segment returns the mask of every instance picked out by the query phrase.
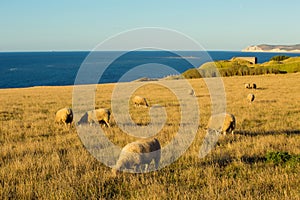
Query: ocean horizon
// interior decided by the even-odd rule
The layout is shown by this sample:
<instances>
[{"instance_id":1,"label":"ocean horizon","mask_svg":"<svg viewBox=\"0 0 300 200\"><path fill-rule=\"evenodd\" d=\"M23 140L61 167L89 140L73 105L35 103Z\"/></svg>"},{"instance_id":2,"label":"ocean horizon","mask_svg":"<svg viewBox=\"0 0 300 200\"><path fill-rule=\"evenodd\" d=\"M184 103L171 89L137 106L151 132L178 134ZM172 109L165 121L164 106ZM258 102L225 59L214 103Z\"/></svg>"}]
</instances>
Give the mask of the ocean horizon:
<instances>
[{"instance_id":1,"label":"ocean horizon","mask_svg":"<svg viewBox=\"0 0 300 200\"><path fill-rule=\"evenodd\" d=\"M270 58L277 55L300 56L300 53L270 52L253 52L231 51L209 51L205 52L187 51L176 51L172 52L162 51L137 51L129 52L115 59L115 56L123 53L123 51L115 51L93 52L94 58L96 54L97 58L90 59L89 55L91 51L33 51L31 52L0 52L0 88L18 88L38 86L55 86L74 85L78 71L82 66L92 65L96 69L100 68L112 60L112 62L103 73L97 72L103 74L96 83L105 83L126 82L135 80L143 77L154 78L162 78L166 76L180 74L190 68L195 67L212 60L228 60L234 57L256 57L259 64L270 60ZM131 70L138 66L145 66L142 70L135 72ZM164 66L170 66L166 69ZM95 83L93 80L91 83Z\"/></svg>"}]
</instances>

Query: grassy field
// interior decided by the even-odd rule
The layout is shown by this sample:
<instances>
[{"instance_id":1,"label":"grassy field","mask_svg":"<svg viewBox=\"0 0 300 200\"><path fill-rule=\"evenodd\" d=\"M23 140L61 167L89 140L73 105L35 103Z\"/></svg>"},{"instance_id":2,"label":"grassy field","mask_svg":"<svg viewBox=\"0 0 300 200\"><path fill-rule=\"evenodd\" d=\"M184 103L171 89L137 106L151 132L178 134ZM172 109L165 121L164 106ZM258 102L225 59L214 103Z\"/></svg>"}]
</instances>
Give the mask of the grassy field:
<instances>
[{"instance_id":1,"label":"grassy field","mask_svg":"<svg viewBox=\"0 0 300 200\"><path fill-rule=\"evenodd\" d=\"M261 66L266 67L270 67L278 69L282 71L285 71L289 73L298 72L300 71L300 57L292 57L287 59L286 59L282 61L271 61L261 64Z\"/></svg>"},{"instance_id":2,"label":"grassy field","mask_svg":"<svg viewBox=\"0 0 300 200\"><path fill-rule=\"evenodd\" d=\"M209 94L203 79L189 79L195 90L200 107L200 113L199 128L191 146L177 161L159 171L142 174L122 173L116 177L112 176L111 169L98 161L85 149L77 134L74 125L69 129L60 124L54 124L55 113L58 109L68 106L72 106L72 87L38 87L18 89L4 89L0 91L0 199L164 199L300 199L300 165L297 157L300 153L300 96L299 87L300 73L253 76L236 76L223 78L226 93L227 105L227 111L235 115L237 122L237 127L234 135L220 136L215 148L203 159L199 159L199 150L206 132L205 127L210 116L211 103ZM156 135L164 147L177 133L180 120L180 107L175 95L169 90L153 82L139 89L135 93L147 98L151 105L158 103L166 107L167 122L161 131ZM112 117L111 122L111 128L103 128L108 138L115 144L121 147L136 139L122 132ZM96 107L111 107L110 102L114 84L104 84L97 87L96 100ZM146 125L150 119L146 108L136 108L130 105L130 111L135 122L141 125ZM278 161L267 157L272 152L284 152L296 159ZM244 83L257 83L258 89L254 90L244 89ZM246 96L250 93L255 94L256 98L253 103L247 103ZM173 82L180 86L181 79Z\"/></svg>"}]
</instances>

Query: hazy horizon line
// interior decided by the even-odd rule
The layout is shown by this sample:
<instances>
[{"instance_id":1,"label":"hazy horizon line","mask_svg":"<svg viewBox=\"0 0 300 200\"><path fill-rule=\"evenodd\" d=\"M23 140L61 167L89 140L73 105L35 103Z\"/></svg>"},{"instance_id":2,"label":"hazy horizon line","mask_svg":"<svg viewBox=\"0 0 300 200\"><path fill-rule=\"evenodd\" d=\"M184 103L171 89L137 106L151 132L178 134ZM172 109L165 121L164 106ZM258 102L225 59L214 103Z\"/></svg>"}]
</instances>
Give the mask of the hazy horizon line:
<instances>
[{"instance_id":1,"label":"hazy horizon line","mask_svg":"<svg viewBox=\"0 0 300 200\"><path fill-rule=\"evenodd\" d=\"M165 51L163 50L127 50L121 50L123 49L117 50L96 50L78 49L68 49L64 50L0 50L0 53L6 53L29 52L97 52L95 51L104 52L118 52L135 51ZM206 50L199 50L202 51L225 51L238 52L243 50L236 50L228 49L230 50L220 49L208 49ZM197 51L195 50L191 50L187 49L185 50L179 49L181 50L165 50L168 51L174 51L179 52L186 51Z\"/></svg>"}]
</instances>

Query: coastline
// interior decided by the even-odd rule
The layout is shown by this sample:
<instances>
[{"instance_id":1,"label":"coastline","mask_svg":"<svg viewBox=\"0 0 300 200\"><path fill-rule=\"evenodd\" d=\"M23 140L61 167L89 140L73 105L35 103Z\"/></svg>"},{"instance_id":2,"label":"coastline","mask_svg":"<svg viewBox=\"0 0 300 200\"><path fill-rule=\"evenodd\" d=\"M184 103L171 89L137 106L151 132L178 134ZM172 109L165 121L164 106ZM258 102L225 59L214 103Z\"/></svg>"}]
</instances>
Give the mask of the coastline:
<instances>
[{"instance_id":1,"label":"coastline","mask_svg":"<svg viewBox=\"0 0 300 200\"><path fill-rule=\"evenodd\" d=\"M56 86L73 85L78 71L88 52L27 52L25 53L0 53L0 88L22 88L38 86ZM139 52L116 62L107 70L105 72L99 81L99 83L116 83L122 75L134 67L146 63L162 63L167 66L170 66L180 74L184 73L191 66L186 66L181 63L184 58L192 58L192 61L198 65L209 61L228 60L234 57L257 57L257 63L263 63L267 61L272 57L279 54L272 52L253 52L231 51L207 51L211 60L202 60L202 59L197 52L184 51L182 60L178 59L178 57L171 57L168 54L159 52L147 52ZM158 72L153 70L151 73L145 74L137 74L123 81L133 81L142 77L146 76L150 78L154 78L161 79L174 73L167 72ZM300 56L300 53L287 53L287 56ZM108 52L105 56L110 56Z\"/></svg>"},{"instance_id":2,"label":"coastline","mask_svg":"<svg viewBox=\"0 0 300 200\"><path fill-rule=\"evenodd\" d=\"M260 45L255 45L249 46L243 49L242 51L247 52L262 52L279 53L300 53L300 44L290 45L276 45L262 44L258 44Z\"/></svg>"},{"instance_id":3,"label":"coastline","mask_svg":"<svg viewBox=\"0 0 300 200\"><path fill-rule=\"evenodd\" d=\"M240 52L244 52L259 53L296 53L294 54L300 53L300 50L287 51L283 50L272 50L268 51L262 50L243 50Z\"/></svg>"},{"instance_id":4,"label":"coastline","mask_svg":"<svg viewBox=\"0 0 300 200\"><path fill-rule=\"evenodd\" d=\"M189 79L182 78L168 79L166 76L165 78L157 79L153 79L144 81L136 80L125 82L106 83L90 84L86 84L89 85L96 85L96 87L100 86L113 87L117 84L121 84L136 83L140 82L151 83L157 83L161 81L175 81L186 80L190 82L203 80L203 78L199 78ZM56 86L32 86L28 87L8 88L0 88L0 92L5 91L9 91L28 90L33 90L38 89L36 90L45 89L74 89L72 88L76 85L54 85ZM264 77L283 76L298 76L299 73L300 75L300 72L294 72L296 73L276 74L267 74L255 75L233 76L221 77L223 76L217 77L207 77L207 79L213 78L211 79L217 78L228 79L233 78L246 79L250 79L258 77ZM85 84L81 85L77 85L78 86L84 86Z\"/></svg>"}]
</instances>

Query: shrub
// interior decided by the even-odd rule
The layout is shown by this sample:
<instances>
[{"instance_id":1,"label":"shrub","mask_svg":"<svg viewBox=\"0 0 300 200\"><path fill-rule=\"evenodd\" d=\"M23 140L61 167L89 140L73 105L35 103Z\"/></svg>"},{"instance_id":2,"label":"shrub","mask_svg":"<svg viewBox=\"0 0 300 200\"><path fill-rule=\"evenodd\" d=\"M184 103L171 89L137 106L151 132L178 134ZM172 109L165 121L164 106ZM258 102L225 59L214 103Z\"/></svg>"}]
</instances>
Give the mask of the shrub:
<instances>
[{"instance_id":1,"label":"shrub","mask_svg":"<svg viewBox=\"0 0 300 200\"><path fill-rule=\"evenodd\" d=\"M274 56L269 60L272 61L282 61L287 59L291 57L283 55L276 55L278 56Z\"/></svg>"},{"instance_id":2,"label":"shrub","mask_svg":"<svg viewBox=\"0 0 300 200\"><path fill-rule=\"evenodd\" d=\"M279 69L273 68L269 69L271 70L271 73L275 74L279 74L280 73Z\"/></svg>"},{"instance_id":3,"label":"shrub","mask_svg":"<svg viewBox=\"0 0 300 200\"><path fill-rule=\"evenodd\" d=\"M297 165L295 164L300 163L300 155L292 155L287 152L282 152L276 151L278 152L268 152L266 155L266 161L270 163L272 163L276 165L282 164L291 165Z\"/></svg>"},{"instance_id":4,"label":"shrub","mask_svg":"<svg viewBox=\"0 0 300 200\"><path fill-rule=\"evenodd\" d=\"M202 77L198 69L194 68L190 68L192 69L189 69L182 74L184 78L189 79L197 78L201 78Z\"/></svg>"}]
</instances>

